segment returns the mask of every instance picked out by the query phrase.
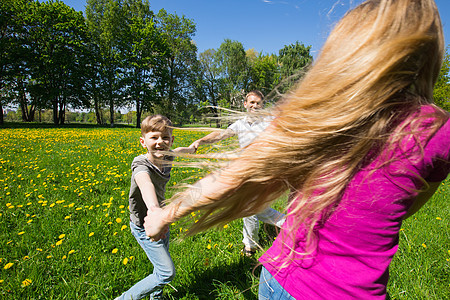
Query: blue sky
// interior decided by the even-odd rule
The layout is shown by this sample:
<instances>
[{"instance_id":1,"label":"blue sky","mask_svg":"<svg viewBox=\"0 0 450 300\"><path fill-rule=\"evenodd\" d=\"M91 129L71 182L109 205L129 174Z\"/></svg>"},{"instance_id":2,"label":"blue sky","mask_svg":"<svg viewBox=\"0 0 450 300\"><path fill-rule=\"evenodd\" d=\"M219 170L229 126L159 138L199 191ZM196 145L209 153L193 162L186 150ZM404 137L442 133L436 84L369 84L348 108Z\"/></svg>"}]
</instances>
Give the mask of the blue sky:
<instances>
[{"instance_id":1,"label":"blue sky","mask_svg":"<svg viewBox=\"0 0 450 300\"><path fill-rule=\"evenodd\" d=\"M347 10L362 2L361 0L225 0L150 0L151 9L156 13L162 8L169 12L192 19L196 25L197 31L193 39L196 43L200 52L213 48L218 48L225 38L241 42L246 50L252 48L261 53L277 53L285 46L299 41L307 46L312 45L312 53L314 57L320 49L333 26L343 15ZM450 0L436 0L444 26L446 45L450 44ZM86 0L63 0L63 2L77 10L85 12Z\"/></svg>"}]
</instances>

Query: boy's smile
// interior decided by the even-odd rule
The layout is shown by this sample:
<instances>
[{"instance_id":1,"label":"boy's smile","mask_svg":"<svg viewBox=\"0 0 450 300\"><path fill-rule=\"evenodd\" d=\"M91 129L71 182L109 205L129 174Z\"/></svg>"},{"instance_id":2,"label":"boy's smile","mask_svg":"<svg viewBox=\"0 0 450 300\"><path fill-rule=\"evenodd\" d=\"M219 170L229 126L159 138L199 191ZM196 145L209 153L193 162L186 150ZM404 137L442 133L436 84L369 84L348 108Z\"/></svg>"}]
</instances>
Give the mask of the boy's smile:
<instances>
[{"instance_id":1,"label":"boy's smile","mask_svg":"<svg viewBox=\"0 0 450 300\"><path fill-rule=\"evenodd\" d=\"M165 154L164 152L168 151L172 145L174 138L169 130L162 131L164 132L158 131L152 131L148 132L142 137L140 137L140 142L143 147L147 149L147 157L151 162L155 164L158 160L162 160Z\"/></svg>"}]
</instances>

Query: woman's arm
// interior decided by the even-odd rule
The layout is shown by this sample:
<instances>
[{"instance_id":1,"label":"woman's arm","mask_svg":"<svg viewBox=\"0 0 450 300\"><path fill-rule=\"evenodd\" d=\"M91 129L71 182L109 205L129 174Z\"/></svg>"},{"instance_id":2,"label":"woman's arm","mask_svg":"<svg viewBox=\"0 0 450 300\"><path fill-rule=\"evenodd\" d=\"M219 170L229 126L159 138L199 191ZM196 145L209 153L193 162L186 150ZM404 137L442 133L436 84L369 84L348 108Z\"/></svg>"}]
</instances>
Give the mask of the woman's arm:
<instances>
[{"instance_id":1,"label":"woman's arm","mask_svg":"<svg viewBox=\"0 0 450 300\"><path fill-rule=\"evenodd\" d=\"M197 182L190 188L182 193L172 202L163 208L155 207L150 207L147 216L145 219L144 227L148 236L155 240L159 240L163 235L167 226L188 214L212 202L217 192L230 187L227 184L220 182L218 177L214 173L208 176Z\"/></svg>"}]
</instances>

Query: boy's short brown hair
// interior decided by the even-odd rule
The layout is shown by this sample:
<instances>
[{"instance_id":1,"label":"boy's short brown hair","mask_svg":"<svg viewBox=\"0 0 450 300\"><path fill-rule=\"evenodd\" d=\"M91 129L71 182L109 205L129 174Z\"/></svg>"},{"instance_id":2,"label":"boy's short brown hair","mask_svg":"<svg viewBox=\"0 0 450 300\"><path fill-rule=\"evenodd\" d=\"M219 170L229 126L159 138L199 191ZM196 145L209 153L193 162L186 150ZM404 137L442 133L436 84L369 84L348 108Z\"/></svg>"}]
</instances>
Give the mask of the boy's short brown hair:
<instances>
[{"instance_id":1,"label":"boy's short brown hair","mask_svg":"<svg viewBox=\"0 0 450 300\"><path fill-rule=\"evenodd\" d=\"M166 117L162 115L158 114L156 115L148 116L142 121L141 126L141 134L143 137L146 133L151 132L158 131L163 132L167 130L169 130L171 133L173 129L172 125L173 126L172 122Z\"/></svg>"}]
</instances>

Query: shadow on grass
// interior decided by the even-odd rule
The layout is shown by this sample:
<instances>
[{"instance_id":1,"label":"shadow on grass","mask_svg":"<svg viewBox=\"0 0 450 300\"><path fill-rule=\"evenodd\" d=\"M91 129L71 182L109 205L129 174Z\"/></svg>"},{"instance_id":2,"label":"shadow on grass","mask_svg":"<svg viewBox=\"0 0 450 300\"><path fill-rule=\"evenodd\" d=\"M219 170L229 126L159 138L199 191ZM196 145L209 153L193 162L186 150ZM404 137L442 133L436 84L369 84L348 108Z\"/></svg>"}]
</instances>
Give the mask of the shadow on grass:
<instances>
[{"instance_id":1,"label":"shadow on grass","mask_svg":"<svg viewBox=\"0 0 450 300\"><path fill-rule=\"evenodd\" d=\"M259 277L261 268L256 258L242 257L238 262L231 264L223 265L209 268L192 275L190 286L177 287L177 291L170 293L170 299L246 299L255 300L258 298L252 290L256 286L259 281Z\"/></svg>"},{"instance_id":2,"label":"shadow on grass","mask_svg":"<svg viewBox=\"0 0 450 300\"><path fill-rule=\"evenodd\" d=\"M257 255L250 257L241 256L232 262L223 262L220 266L209 267L205 269L191 266L180 267L188 273L188 285L181 285L177 284L177 292L170 291L170 299L247 299L254 300L258 299L258 286L261 266L257 259L264 252L259 250ZM259 232L260 244L266 249L271 246L279 230L277 227L267 224L262 224Z\"/></svg>"}]
</instances>

